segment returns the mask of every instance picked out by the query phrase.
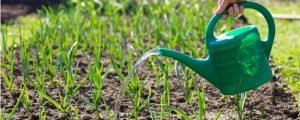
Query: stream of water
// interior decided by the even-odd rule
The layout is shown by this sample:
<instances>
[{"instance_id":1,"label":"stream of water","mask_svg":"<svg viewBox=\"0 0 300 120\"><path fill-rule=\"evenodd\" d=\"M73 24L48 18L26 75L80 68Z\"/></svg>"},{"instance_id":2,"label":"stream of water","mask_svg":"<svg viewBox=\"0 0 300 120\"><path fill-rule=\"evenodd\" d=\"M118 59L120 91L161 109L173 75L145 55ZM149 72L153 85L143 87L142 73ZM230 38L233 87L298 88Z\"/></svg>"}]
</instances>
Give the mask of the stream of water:
<instances>
[{"instance_id":1,"label":"stream of water","mask_svg":"<svg viewBox=\"0 0 300 120\"><path fill-rule=\"evenodd\" d=\"M132 76L136 71L136 70L140 64L144 61L149 57L154 55L158 55L158 49L153 49L151 50L146 53L135 63L133 68L128 74L125 79L122 83L120 90L119 95L116 101L115 109L114 114L115 112L115 120L117 117L119 112L120 106L121 104L126 91L127 91L128 87L128 83L129 83Z\"/></svg>"}]
</instances>

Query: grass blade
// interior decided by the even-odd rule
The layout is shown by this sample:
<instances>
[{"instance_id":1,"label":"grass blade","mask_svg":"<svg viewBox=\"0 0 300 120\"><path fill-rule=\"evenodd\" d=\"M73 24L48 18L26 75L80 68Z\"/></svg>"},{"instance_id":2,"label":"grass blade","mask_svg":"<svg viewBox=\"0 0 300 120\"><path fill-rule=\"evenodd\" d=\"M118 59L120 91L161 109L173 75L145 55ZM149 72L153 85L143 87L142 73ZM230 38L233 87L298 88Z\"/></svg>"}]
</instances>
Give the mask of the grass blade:
<instances>
[{"instance_id":1,"label":"grass blade","mask_svg":"<svg viewBox=\"0 0 300 120\"><path fill-rule=\"evenodd\" d=\"M96 105L91 102L85 98L81 95L80 96L80 97L83 101L89 105L94 109L97 109Z\"/></svg>"},{"instance_id":2,"label":"grass blade","mask_svg":"<svg viewBox=\"0 0 300 120\"><path fill-rule=\"evenodd\" d=\"M221 111L219 111L214 118L214 120L218 120L221 114Z\"/></svg>"},{"instance_id":3,"label":"grass blade","mask_svg":"<svg viewBox=\"0 0 300 120\"><path fill-rule=\"evenodd\" d=\"M1 71L1 74L6 84L10 91L11 92L12 92L14 87L14 83L11 82L13 81L10 81L8 77L4 71Z\"/></svg>"},{"instance_id":4,"label":"grass blade","mask_svg":"<svg viewBox=\"0 0 300 120\"><path fill-rule=\"evenodd\" d=\"M88 77L89 76L85 76L81 81L79 84L80 85L78 85L74 88L72 92L73 92L73 94L77 92L81 86L85 83Z\"/></svg>"},{"instance_id":5,"label":"grass blade","mask_svg":"<svg viewBox=\"0 0 300 120\"><path fill-rule=\"evenodd\" d=\"M10 114L9 113L8 119L11 119L14 114L16 111L24 96L24 88L23 88L19 97L16 104L15 105L13 109Z\"/></svg>"},{"instance_id":6,"label":"grass blade","mask_svg":"<svg viewBox=\"0 0 300 120\"><path fill-rule=\"evenodd\" d=\"M146 100L139 106L138 111L142 110L149 102L149 100L151 96L152 91L150 87L149 90L149 94Z\"/></svg>"},{"instance_id":7,"label":"grass blade","mask_svg":"<svg viewBox=\"0 0 300 120\"><path fill-rule=\"evenodd\" d=\"M51 103L62 112L67 112L61 107L62 106L58 103L53 99L49 96L44 93L44 92L39 91L37 92Z\"/></svg>"},{"instance_id":8,"label":"grass blade","mask_svg":"<svg viewBox=\"0 0 300 120\"><path fill-rule=\"evenodd\" d=\"M114 68L118 75L121 79L122 81L125 80L125 76L122 74L121 70L117 65L113 57L112 56L111 54L110 57L111 63L112 63Z\"/></svg>"},{"instance_id":9,"label":"grass blade","mask_svg":"<svg viewBox=\"0 0 300 120\"><path fill-rule=\"evenodd\" d=\"M192 120L185 112L176 108L173 108L172 106L171 110L172 110L178 114L179 115L186 120Z\"/></svg>"}]
</instances>

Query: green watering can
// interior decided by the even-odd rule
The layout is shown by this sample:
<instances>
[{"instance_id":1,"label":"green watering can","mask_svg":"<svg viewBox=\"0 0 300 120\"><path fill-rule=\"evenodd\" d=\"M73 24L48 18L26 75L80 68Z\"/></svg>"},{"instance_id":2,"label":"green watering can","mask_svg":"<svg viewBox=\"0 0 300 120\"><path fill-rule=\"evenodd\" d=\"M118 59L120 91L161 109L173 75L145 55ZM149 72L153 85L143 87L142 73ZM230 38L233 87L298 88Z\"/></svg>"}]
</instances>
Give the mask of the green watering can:
<instances>
[{"instance_id":1,"label":"green watering can","mask_svg":"<svg viewBox=\"0 0 300 120\"><path fill-rule=\"evenodd\" d=\"M174 50L167 49L163 48L158 48L158 54L163 56L170 57L184 64L190 68L201 76L207 80L221 91L225 95L231 95L245 92L258 87L269 81L272 77L272 72L269 66L269 58L274 39L275 33L275 24L273 18L271 14L266 8L261 5L257 3L251 2L242 2L237 5L242 5L246 8L251 8L260 12L264 16L267 21L268 25L268 36L266 40L261 40L260 35L256 26L252 25L241 27L222 34L216 37L214 35L214 31L217 21L221 18L222 14L218 14L214 15L210 21L206 30L206 37L205 35L207 50L208 48L208 58L201 60L194 59L189 56ZM222 12L225 13L226 11Z\"/></svg>"}]
</instances>

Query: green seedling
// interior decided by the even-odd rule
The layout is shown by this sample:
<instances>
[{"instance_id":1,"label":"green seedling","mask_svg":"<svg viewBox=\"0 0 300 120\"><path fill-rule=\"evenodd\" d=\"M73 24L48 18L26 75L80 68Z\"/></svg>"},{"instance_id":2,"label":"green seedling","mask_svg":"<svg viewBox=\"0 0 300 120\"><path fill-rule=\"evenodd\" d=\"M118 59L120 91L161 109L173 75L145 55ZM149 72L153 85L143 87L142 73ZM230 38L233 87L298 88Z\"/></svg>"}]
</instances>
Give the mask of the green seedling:
<instances>
[{"instance_id":1,"label":"green seedling","mask_svg":"<svg viewBox=\"0 0 300 120\"><path fill-rule=\"evenodd\" d=\"M72 112L70 116L71 116L70 119L76 120L74 119L79 119L79 113L77 104L76 102L74 106L70 106Z\"/></svg>"},{"instance_id":2,"label":"green seedling","mask_svg":"<svg viewBox=\"0 0 300 120\"><path fill-rule=\"evenodd\" d=\"M246 100L247 94L247 92L243 93L241 93L234 96L235 100L235 106L236 104L238 116L240 120L243 120L243 115L244 105Z\"/></svg>"},{"instance_id":3,"label":"green seedling","mask_svg":"<svg viewBox=\"0 0 300 120\"><path fill-rule=\"evenodd\" d=\"M29 93L27 88L25 84L24 85L24 90L25 94L24 92L23 102L26 110L26 113L30 113L30 102Z\"/></svg>"},{"instance_id":4,"label":"green seedling","mask_svg":"<svg viewBox=\"0 0 300 120\"><path fill-rule=\"evenodd\" d=\"M185 112L179 109L175 108L171 108L172 111L176 112L176 114L180 115L183 119L188 120L192 120Z\"/></svg>"},{"instance_id":5,"label":"green seedling","mask_svg":"<svg viewBox=\"0 0 300 120\"><path fill-rule=\"evenodd\" d=\"M78 91L80 87L84 84L87 78L88 77L84 77L81 81L77 86L73 85L75 84L74 82L76 75L76 70L74 73L71 62L72 56L72 51L76 44L77 43L73 44L67 55L67 57L63 57L62 59L62 55L60 55L60 59L59 63L61 72L62 70L63 77L66 82L65 93L67 93L63 96L62 97L59 93L60 101L60 103L57 102L43 91L40 87L38 90L38 92L40 95L51 103L62 112L66 113L67 112L71 117L72 113L69 111L74 109L69 108L74 106L70 103L70 99L71 99L73 94ZM67 72L66 74L63 70L63 68L62 64L65 63L67 67ZM72 111L75 112L77 111ZM66 61L63 61L64 60Z\"/></svg>"},{"instance_id":6,"label":"green seedling","mask_svg":"<svg viewBox=\"0 0 300 120\"><path fill-rule=\"evenodd\" d=\"M45 90L45 86L44 83L45 85L46 73L46 69L47 69L45 65L46 64L41 64L39 54L39 52L36 44L34 44L34 54L36 59L33 62L33 69L35 74L35 78L37 81L37 85L41 91L42 92L46 91ZM40 104L44 104L41 102L43 101L41 96L40 99ZM45 59L44 57L43 59Z\"/></svg>"},{"instance_id":7,"label":"green seedling","mask_svg":"<svg viewBox=\"0 0 300 120\"><path fill-rule=\"evenodd\" d=\"M12 76L8 77L4 71L1 71L1 74L6 84L8 89L9 89L10 92L13 92L14 88L15 84L14 86L13 79L13 77Z\"/></svg>"},{"instance_id":8,"label":"green seedling","mask_svg":"<svg viewBox=\"0 0 300 120\"><path fill-rule=\"evenodd\" d=\"M198 102L199 112L197 118L198 116L198 120L201 120L205 118L206 109L205 98L204 94L204 90L203 88L200 92L199 88L197 91L198 95Z\"/></svg>"},{"instance_id":9,"label":"green seedling","mask_svg":"<svg viewBox=\"0 0 300 120\"><path fill-rule=\"evenodd\" d=\"M47 114L44 106L41 106L39 113L39 117L40 115L39 120L47 120Z\"/></svg>"},{"instance_id":10,"label":"green seedling","mask_svg":"<svg viewBox=\"0 0 300 120\"><path fill-rule=\"evenodd\" d=\"M102 98L105 102L105 99L103 99L102 88L104 84L105 80L105 79L108 73L108 70L104 70L103 68L103 64L99 64L99 62L95 62L93 66L87 55L83 52L84 55L88 64L89 71L88 76L91 94L91 98L92 100L91 102L88 100L82 97L81 98L89 105L95 110L96 110L98 119L102 119L100 117L100 112L98 108L100 104ZM100 61L100 48L97 55L96 53L95 60L96 61ZM101 73L105 71L107 71L103 74ZM109 115L108 115L109 117L111 116ZM94 84L94 88L93 86Z\"/></svg>"},{"instance_id":11,"label":"green seedling","mask_svg":"<svg viewBox=\"0 0 300 120\"><path fill-rule=\"evenodd\" d=\"M7 32L7 26L3 25L2 27L2 24L0 29L1 33L1 53L3 56L4 60L5 60L9 63L7 64L11 64L11 60L13 59L13 54L9 54L9 53L13 53L14 52L14 39L15 41L14 37L12 43L13 41L13 44L10 46L9 47ZM12 49L12 51L10 52L9 48L10 49Z\"/></svg>"},{"instance_id":12,"label":"green seedling","mask_svg":"<svg viewBox=\"0 0 300 120\"><path fill-rule=\"evenodd\" d=\"M219 120L219 118L221 114L221 110L215 115L214 120Z\"/></svg>"},{"instance_id":13,"label":"green seedling","mask_svg":"<svg viewBox=\"0 0 300 120\"><path fill-rule=\"evenodd\" d=\"M13 116L17 110L20 104L23 99L25 93L24 86L26 85L23 85L23 87L20 92L21 92L19 98L18 97L17 101L12 110L9 114L7 118L9 119L9 120L13 118Z\"/></svg>"},{"instance_id":14,"label":"green seedling","mask_svg":"<svg viewBox=\"0 0 300 120\"><path fill-rule=\"evenodd\" d=\"M67 109L65 106L67 105L63 104L66 102L62 100L62 96L60 94L59 97L60 95L60 100L61 104L57 102L48 95L45 93L39 92L40 95L47 100L52 104L59 110L64 113L68 110Z\"/></svg>"},{"instance_id":15,"label":"green seedling","mask_svg":"<svg viewBox=\"0 0 300 120\"><path fill-rule=\"evenodd\" d=\"M171 87L168 74L170 73L168 73L170 66L169 68L170 63L169 59L164 66L160 61L159 64L160 68L162 69L163 73L162 73L163 75L164 89L162 93L161 94L161 116L162 114L162 113L166 111L168 113L170 113L171 110L170 109L168 106L170 106L170 93ZM170 118L170 114L167 114L166 117L169 118ZM161 117L162 119L162 116Z\"/></svg>"},{"instance_id":16,"label":"green seedling","mask_svg":"<svg viewBox=\"0 0 300 120\"><path fill-rule=\"evenodd\" d=\"M5 120L6 116L6 114L3 109L0 109L0 118L1 120Z\"/></svg>"},{"instance_id":17,"label":"green seedling","mask_svg":"<svg viewBox=\"0 0 300 120\"><path fill-rule=\"evenodd\" d=\"M142 92L144 89L144 85L140 83L140 81L138 77L136 76L131 82L133 83L129 84L130 92L129 96L131 103L132 101L133 107L133 111L132 111L134 116L136 120L138 120L138 115L140 114L138 114L148 103L151 96L151 87L148 91L148 97L144 100L145 101L141 103L141 98ZM147 82L148 78L146 78L145 83Z\"/></svg>"},{"instance_id":18,"label":"green seedling","mask_svg":"<svg viewBox=\"0 0 300 120\"><path fill-rule=\"evenodd\" d=\"M30 57L30 49L31 45L28 43L20 36L19 38L20 42L20 46L21 58L21 65L22 63L21 69L23 76L23 81L25 85L29 82L34 88L38 90L40 89L32 79L29 75Z\"/></svg>"},{"instance_id":19,"label":"green seedling","mask_svg":"<svg viewBox=\"0 0 300 120\"><path fill-rule=\"evenodd\" d=\"M190 102L190 97L192 97L191 95L193 84L195 84L194 79L195 81L195 77L194 76L196 75L194 75L190 77L187 75L189 75L188 73L188 69L185 69L184 65L180 63L179 64L179 65L183 71L183 83L184 83L182 86L180 79L178 68L178 63L176 60L175 67L175 71L179 85L181 89L182 90L184 95L187 102L190 103L191 101ZM189 80L187 79L190 78Z\"/></svg>"},{"instance_id":20,"label":"green seedling","mask_svg":"<svg viewBox=\"0 0 300 120\"><path fill-rule=\"evenodd\" d=\"M76 80L77 75L77 71L79 62L77 62L75 70L74 67L73 69L72 62L73 51L74 47L78 44L77 43L76 41L69 50L67 55L63 52L61 52L60 56L59 67L60 65L60 70L65 81L66 82L65 86L66 90L65 88L67 94L71 95L78 91L79 88L85 83L86 79L87 76L81 80L81 82L76 86L75 80ZM64 67L66 67L66 73Z\"/></svg>"},{"instance_id":21,"label":"green seedling","mask_svg":"<svg viewBox=\"0 0 300 120\"><path fill-rule=\"evenodd\" d=\"M205 103L204 94L204 90L200 91L198 88L197 92L198 96L198 113L194 112L194 107L193 110L193 115L195 118L193 119L201 120L205 119L206 106ZM171 107L171 110L175 112L175 113L183 118L183 119L188 120L192 120L193 118L188 115L188 114L181 110L177 108ZM192 103L191 106L193 106Z\"/></svg>"},{"instance_id":22,"label":"green seedling","mask_svg":"<svg viewBox=\"0 0 300 120\"><path fill-rule=\"evenodd\" d=\"M147 99L146 98L142 104L141 102L141 98L142 92L144 89L145 84L142 84L138 76L136 74L134 77L133 75L133 79L127 78L130 79L130 83L128 84L129 90L125 92L129 95L129 97L131 102L133 106L132 114L136 120L137 119L138 119L139 114L138 114L148 103L149 99L151 95L151 89L147 90L149 91ZM111 54L111 63L112 63L115 70L117 74L118 74L122 81L123 83L125 80L125 78L121 70L117 65L114 59ZM128 68L133 68L133 64L129 64ZM146 83L147 83L148 77L146 77L145 82ZM131 58L131 55L129 55L129 58ZM120 104L122 103L118 103L116 104ZM131 61L128 62L131 63ZM129 74L131 74L130 72Z\"/></svg>"}]
</instances>

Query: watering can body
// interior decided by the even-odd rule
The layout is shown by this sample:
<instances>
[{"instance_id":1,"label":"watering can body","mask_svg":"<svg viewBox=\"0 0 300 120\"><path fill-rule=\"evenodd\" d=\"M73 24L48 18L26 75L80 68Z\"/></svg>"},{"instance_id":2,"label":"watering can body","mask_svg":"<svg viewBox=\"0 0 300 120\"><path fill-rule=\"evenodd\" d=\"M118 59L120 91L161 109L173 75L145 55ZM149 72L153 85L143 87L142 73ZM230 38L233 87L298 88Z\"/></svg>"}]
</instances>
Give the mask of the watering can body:
<instances>
[{"instance_id":1,"label":"watering can body","mask_svg":"<svg viewBox=\"0 0 300 120\"><path fill-rule=\"evenodd\" d=\"M260 12L266 18L268 25L269 32L266 40L261 40L260 35L256 26L252 25L246 26L232 30L215 37L213 32L217 21L221 18L222 14L214 15L210 21L206 30L206 37L205 35L207 50L208 48L208 56L206 59L198 60L177 51L163 48L159 48L158 52L160 55L170 57L181 62L196 72L201 76L207 80L220 90L223 94L227 95L231 95L248 91L254 89L271 80L272 76L272 72L269 66L269 58L275 34L275 24L272 16L268 10L261 5L253 2L242 2L238 5L242 5L246 8L251 8L256 10Z\"/></svg>"}]
</instances>

